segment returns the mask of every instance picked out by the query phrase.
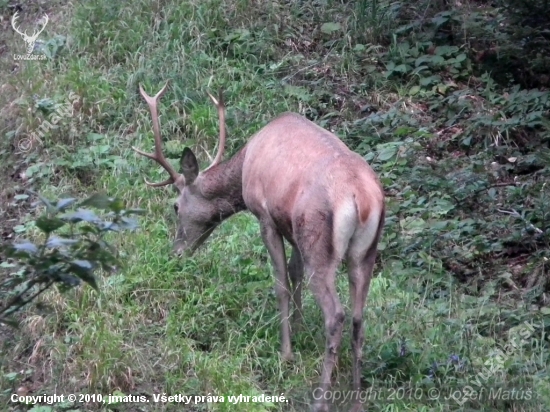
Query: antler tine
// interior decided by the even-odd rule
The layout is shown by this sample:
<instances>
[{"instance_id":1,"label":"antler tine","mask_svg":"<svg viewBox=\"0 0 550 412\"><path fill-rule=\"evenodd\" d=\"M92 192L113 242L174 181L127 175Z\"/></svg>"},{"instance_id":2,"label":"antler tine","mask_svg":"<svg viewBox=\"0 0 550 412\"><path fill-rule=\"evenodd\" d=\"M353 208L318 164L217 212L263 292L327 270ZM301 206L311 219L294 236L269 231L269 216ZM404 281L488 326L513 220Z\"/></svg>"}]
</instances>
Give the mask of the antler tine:
<instances>
[{"instance_id":1,"label":"antler tine","mask_svg":"<svg viewBox=\"0 0 550 412\"><path fill-rule=\"evenodd\" d=\"M181 175L177 173L170 163L165 158L162 151L162 144L158 114L157 105L158 100L164 93L168 85L168 81L164 86L155 96L151 97L146 93L141 85L139 85L140 93L149 106L152 119L155 144L155 149L154 153L146 153L134 147L131 148L139 154L151 159L155 161L163 167L168 173L170 177L165 181L157 183L152 183L145 180L146 184L153 187L159 187L174 183Z\"/></svg>"},{"instance_id":2,"label":"antler tine","mask_svg":"<svg viewBox=\"0 0 550 412\"><path fill-rule=\"evenodd\" d=\"M225 115L225 105L224 105L222 92L220 89L218 99L208 92L207 93L210 98L216 107L218 112L219 121L220 125L218 150L214 159L211 164L205 171L215 166L220 163L222 159L224 154L226 138Z\"/></svg>"},{"instance_id":3,"label":"antler tine","mask_svg":"<svg viewBox=\"0 0 550 412\"><path fill-rule=\"evenodd\" d=\"M49 18L47 14L45 14L44 17L45 17L44 22L41 29L39 31L37 30L33 35L33 36L37 36L44 31L45 28L49 20Z\"/></svg>"},{"instance_id":4,"label":"antler tine","mask_svg":"<svg viewBox=\"0 0 550 412\"><path fill-rule=\"evenodd\" d=\"M15 12L15 13L12 18L11 23L12 21L12 26L17 33L23 36L26 36L26 32L24 33L17 29L15 25L18 17L18 12Z\"/></svg>"}]
</instances>

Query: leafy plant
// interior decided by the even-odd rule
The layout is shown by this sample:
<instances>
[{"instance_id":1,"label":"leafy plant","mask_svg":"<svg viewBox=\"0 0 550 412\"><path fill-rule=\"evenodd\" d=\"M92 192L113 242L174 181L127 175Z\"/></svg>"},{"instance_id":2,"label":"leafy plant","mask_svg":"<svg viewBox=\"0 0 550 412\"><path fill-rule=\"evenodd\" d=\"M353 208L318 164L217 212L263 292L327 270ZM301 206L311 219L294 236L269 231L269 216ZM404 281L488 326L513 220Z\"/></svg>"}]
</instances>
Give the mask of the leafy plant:
<instances>
[{"instance_id":1,"label":"leafy plant","mask_svg":"<svg viewBox=\"0 0 550 412\"><path fill-rule=\"evenodd\" d=\"M62 198L52 202L39 195L40 202L46 207L45 213L33 223L43 236L42 242L21 241L2 246L1 252L5 257L2 267L11 269L10 273L0 285L0 295L5 303L0 311L0 322L16 325L15 321L9 317L55 284L62 292L79 285L82 280L98 291L98 287L94 272L100 269L112 271L117 263L116 251L105 239L107 233L137 229L137 221L130 216L141 213L140 209L126 209L121 201L101 194L95 194L79 203L76 198ZM107 211L103 217L98 216L91 208ZM77 210L69 210L76 206Z\"/></svg>"}]
</instances>

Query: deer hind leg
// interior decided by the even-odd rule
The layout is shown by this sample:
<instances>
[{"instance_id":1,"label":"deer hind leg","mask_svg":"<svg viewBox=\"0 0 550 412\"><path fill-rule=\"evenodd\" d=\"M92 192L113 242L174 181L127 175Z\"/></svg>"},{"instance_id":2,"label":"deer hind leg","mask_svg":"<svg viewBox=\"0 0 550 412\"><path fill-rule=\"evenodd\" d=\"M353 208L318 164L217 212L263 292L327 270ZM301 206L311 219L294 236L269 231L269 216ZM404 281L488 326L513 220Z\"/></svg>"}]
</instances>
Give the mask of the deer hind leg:
<instances>
[{"instance_id":1,"label":"deer hind leg","mask_svg":"<svg viewBox=\"0 0 550 412\"><path fill-rule=\"evenodd\" d=\"M260 222L262 238L271 258L275 273L276 279L275 284L275 288L281 319L281 353L283 360L289 361L293 358L290 339L289 311L290 301L290 288L288 276L283 238L273 224L262 221Z\"/></svg>"},{"instance_id":2,"label":"deer hind leg","mask_svg":"<svg viewBox=\"0 0 550 412\"><path fill-rule=\"evenodd\" d=\"M353 363L352 366L352 391L360 392L361 388L361 374L362 352L364 340L364 330L363 313L369 289L377 253L377 246L381 233L381 228L384 221L384 214L382 214L380 222L377 229L372 223L371 227L354 235L350 243L350 247L347 257L348 274L352 315L352 334L351 339ZM354 397L351 412L360 412L362 408L359 397ZM366 252L361 253L361 249L364 249L364 245L370 245Z\"/></svg>"},{"instance_id":3,"label":"deer hind leg","mask_svg":"<svg viewBox=\"0 0 550 412\"><path fill-rule=\"evenodd\" d=\"M328 262L324 265L320 262L313 265L305 263L305 272L313 295L321 309L324 317L326 341L324 359L321 374L319 390L315 390L315 401L313 407L314 412L321 412L328 411L328 405L325 399L325 392L329 390L331 385L331 378L334 367L337 362L342 335L343 324L345 319L344 311L337 294L335 286L335 278L338 261L334 260Z\"/></svg>"},{"instance_id":4,"label":"deer hind leg","mask_svg":"<svg viewBox=\"0 0 550 412\"><path fill-rule=\"evenodd\" d=\"M304 271L303 262L299 249L295 246L293 246L292 253L289 263L288 268L289 275L292 288L292 299L294 303L294 311L292 317L292 326L294 331L298 331L302 329L303 325L302 298L302 283Z\"/></svg>"},{"instance_id":5,"label":"deer hind leg","mask_svg":"<svg viewBox=\"0 0 550 412\"><path fill-rule=\"evenodd\" d=\"M352 335L351 339L352 353L352 391L357 391L358 394L361 389L361 377L362 351L364 340L364 332L363 311L368 293L376 256L376 243L368 251L362 260L358 260L348 257L348 267L349 285L351 301L352 319ZM362 410L359 398L355 397L352 412L357 412Z\"/></svg>"}]
</instances>

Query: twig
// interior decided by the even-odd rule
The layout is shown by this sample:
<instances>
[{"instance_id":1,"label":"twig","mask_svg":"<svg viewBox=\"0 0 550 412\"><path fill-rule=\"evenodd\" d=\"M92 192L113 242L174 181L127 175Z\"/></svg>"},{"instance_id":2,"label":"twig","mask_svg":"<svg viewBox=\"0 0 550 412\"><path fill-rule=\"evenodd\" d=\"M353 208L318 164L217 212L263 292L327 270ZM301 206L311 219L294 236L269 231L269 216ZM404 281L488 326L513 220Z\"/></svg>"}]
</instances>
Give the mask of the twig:
<instances>
[{"instance_id":1,"label":"twig","mask_svg":"<svg viewBox=\"0 0 550 412\"><path fill-rule=\"evenodd\" d=\"M535 233L540 234L544 233L542 230L536 227L532 224L526 221L515 209L507 210L497 209L497 211L501 213L510 215L511 216L519 219L526 223L527 227L528 228L534 231Z\"/></svg>"},{"instance_id":2,"label":"twig","mask_svg":"<svg viewBox=\"0 0 550 412\"><path fill-rule=\"evenodd\" d=\"M508 183L496 183L492 185L478 189L469 194L460 200L461 202L469 198L470 197L475 195L483 191L487 190L491 188L500 187L512 186L516 186L519 184L516 182L512 182Z\"/></svg>"},{"instance_id":3,"label":"twig","mask_svg":"<svg viewBox=\"0 0 550 412\"><path fill-rule=\"evenodd\" d=\"M11 299L9 303L0 311L0 318L4 318L13 314L20 308L26 305L34 300L38 296L53 285L54 281L50 280L46 282L44 282L46 285L30 296L26 300L23 296L38 283L42 283L35 279L30 282L32 284L22 292L18 293L18 295Z\"/></svg>"}]
</instances>

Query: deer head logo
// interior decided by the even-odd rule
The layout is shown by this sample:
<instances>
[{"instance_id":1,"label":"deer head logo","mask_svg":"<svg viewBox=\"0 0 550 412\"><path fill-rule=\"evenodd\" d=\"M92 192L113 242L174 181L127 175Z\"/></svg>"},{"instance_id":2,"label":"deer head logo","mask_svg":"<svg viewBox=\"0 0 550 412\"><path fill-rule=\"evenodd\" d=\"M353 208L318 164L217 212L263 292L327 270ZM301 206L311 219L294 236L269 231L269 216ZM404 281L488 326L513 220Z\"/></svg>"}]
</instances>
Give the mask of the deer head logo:
<instances>
[{"instance_id":1,"label":"deer head logo","mask_svg":"<svg viewBox=\"0 0 550 412\"><path fill-rule=\"evenodd\" d=\"M44 16L42 27L39 31L35 31L30 37L26 32L21 32L16 26L16 21L18 17L18 11L13 16L11 21L13 29L22 36L27 45L27 54L31 54L34 49L36 41L40 33L43 31L47 24L49 19L46 13Z\"/></svg>"}]
</instances>

